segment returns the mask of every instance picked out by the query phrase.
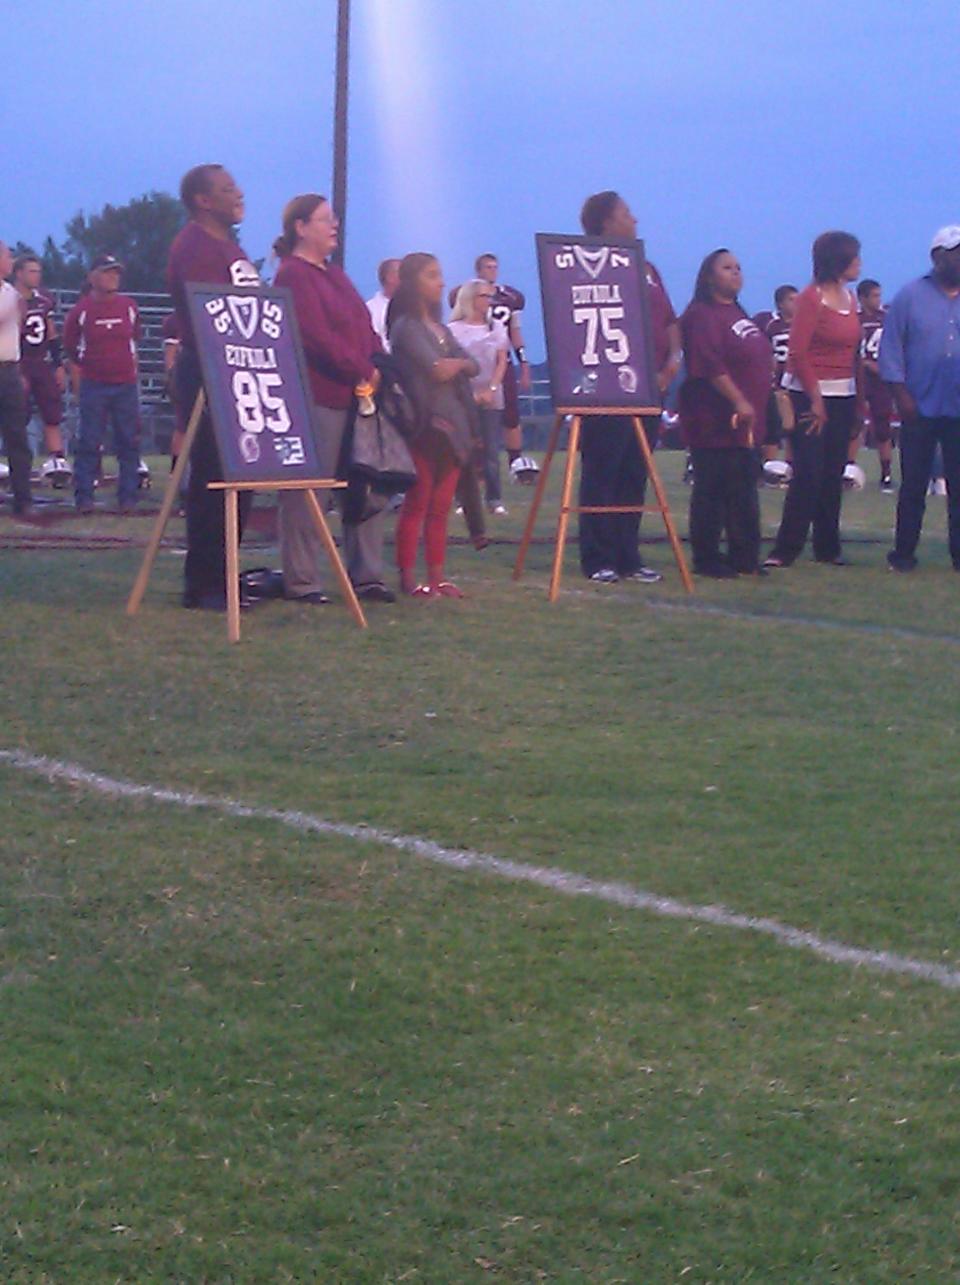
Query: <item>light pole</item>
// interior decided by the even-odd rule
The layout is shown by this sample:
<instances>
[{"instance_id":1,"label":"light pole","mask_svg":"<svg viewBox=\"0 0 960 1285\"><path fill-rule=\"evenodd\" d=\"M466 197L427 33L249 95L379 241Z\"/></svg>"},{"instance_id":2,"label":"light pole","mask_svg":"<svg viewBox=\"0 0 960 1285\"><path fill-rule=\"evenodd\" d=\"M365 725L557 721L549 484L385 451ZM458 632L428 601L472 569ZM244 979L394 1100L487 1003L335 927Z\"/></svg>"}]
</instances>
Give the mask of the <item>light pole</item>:
<instances>
[{"instance_id":1,"label":"light pole","mask_svg":"<svg viewBox=\"0 0 960 1285\"><path fill-rule=\"evenodd\" d=\"M349 48L350 0L338 0L334 126L333 186L332 203L339 220L338 244L333 256L334 261L342 267L344 263L347 216L348 105L349 91Z\"/></svg>"}]
</instances>

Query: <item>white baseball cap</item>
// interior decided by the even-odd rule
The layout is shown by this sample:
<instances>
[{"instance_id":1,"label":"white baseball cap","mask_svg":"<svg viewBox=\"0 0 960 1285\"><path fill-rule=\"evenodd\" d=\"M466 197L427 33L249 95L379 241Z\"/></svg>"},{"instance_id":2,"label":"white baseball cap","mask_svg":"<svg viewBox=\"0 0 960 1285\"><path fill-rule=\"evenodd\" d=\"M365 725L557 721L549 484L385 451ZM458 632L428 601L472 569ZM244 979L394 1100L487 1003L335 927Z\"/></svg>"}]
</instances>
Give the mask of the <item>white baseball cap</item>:
<instances>
[{"instance_id":1,"label":"white baseball cap","mask_svg":"<svg viewBox=\"0 0 960 1285\"><path fill-rule=\"evenodd\" d=\"M960 225L947 225L935 233L931 245L931 252L939 247L947 250L953 250L960 245Z\"/></svg>"}]
</instances>

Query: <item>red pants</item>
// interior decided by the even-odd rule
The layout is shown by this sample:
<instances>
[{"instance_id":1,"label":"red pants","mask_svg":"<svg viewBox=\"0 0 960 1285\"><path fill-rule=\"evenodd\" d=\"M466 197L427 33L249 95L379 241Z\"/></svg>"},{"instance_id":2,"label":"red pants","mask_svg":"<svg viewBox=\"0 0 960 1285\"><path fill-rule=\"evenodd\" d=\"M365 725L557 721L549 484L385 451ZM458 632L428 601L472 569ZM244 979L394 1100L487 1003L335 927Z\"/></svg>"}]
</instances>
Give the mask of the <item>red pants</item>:
<instances>
[{"instance_id":1,"label":"red pants","mask_svg":"<svg viewBox=\"0 0 960 1285\"><path fill-rule=\"evenodd\" d=\"M424 530L425 560L428 568L442 567L445 560L448 519L460 473L459 465L448 458L436 459L413 448L411 452L417 471L417 483L406 493L398 520L395 539L397 565L402 572L414 568L421 529Z\"/></svg>"}]
</instances>

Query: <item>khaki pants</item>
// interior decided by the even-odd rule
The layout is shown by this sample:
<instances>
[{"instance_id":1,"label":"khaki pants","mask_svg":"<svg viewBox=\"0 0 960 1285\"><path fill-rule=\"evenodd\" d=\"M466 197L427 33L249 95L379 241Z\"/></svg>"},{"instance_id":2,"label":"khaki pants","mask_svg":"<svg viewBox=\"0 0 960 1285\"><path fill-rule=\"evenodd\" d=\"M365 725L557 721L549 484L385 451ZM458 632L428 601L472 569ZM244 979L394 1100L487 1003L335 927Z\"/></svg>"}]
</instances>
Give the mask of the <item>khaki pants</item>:
<instances>
[{"instance_id":1,"label":"khaki pants","mask_svg":"<svg viewBox=\"0 0 960 1285\"><path fill-rule=\"evenodd\" d=\"M295 597L324 590L324 570L329 564L303 492L290 491L279 494L279 533L281 561L286 597ZM383 544L388 496L371 498L381 503L381 509L360 524L342 523L344 560L352 583L356 588L383 583ZM334 477L348 411L315 406L314 431L321 477ZM332 509L336 492L330 491L320 498L326 513Z\"/></svg>"}]
</instances>

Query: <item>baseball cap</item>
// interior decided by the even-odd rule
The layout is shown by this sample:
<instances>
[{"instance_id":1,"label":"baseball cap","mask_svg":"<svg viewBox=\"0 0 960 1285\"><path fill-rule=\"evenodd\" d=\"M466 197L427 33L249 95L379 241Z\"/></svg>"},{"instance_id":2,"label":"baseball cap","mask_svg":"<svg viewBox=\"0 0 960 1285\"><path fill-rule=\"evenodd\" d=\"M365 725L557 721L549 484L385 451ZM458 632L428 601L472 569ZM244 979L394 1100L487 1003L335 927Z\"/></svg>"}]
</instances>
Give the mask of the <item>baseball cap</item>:
<instances>
[{"instance_id":1,"label":"baseball cap","mask_svg":"<svg viewBox=\"0 0 960 1285\"><path fill-rule=\"evenodd\" d=\"M953 250L960 245L960 225L947 225L935 233L931 245L931 252L939 247L947 250Z\"/></svg>"},{"instance_id":2,"label":"baseball cap","mask_svg":"<svg viewBox=\"0 0 960 1285\"><path fill-rule=\"evenodd\" d=\"M109 254L101 254L94 259L91 267L91 271L116 269L121 270L125 267L122 262L114 256ZM960 230L958 230L958 239L960 239Z\"/></svg>"}]
</instances>

